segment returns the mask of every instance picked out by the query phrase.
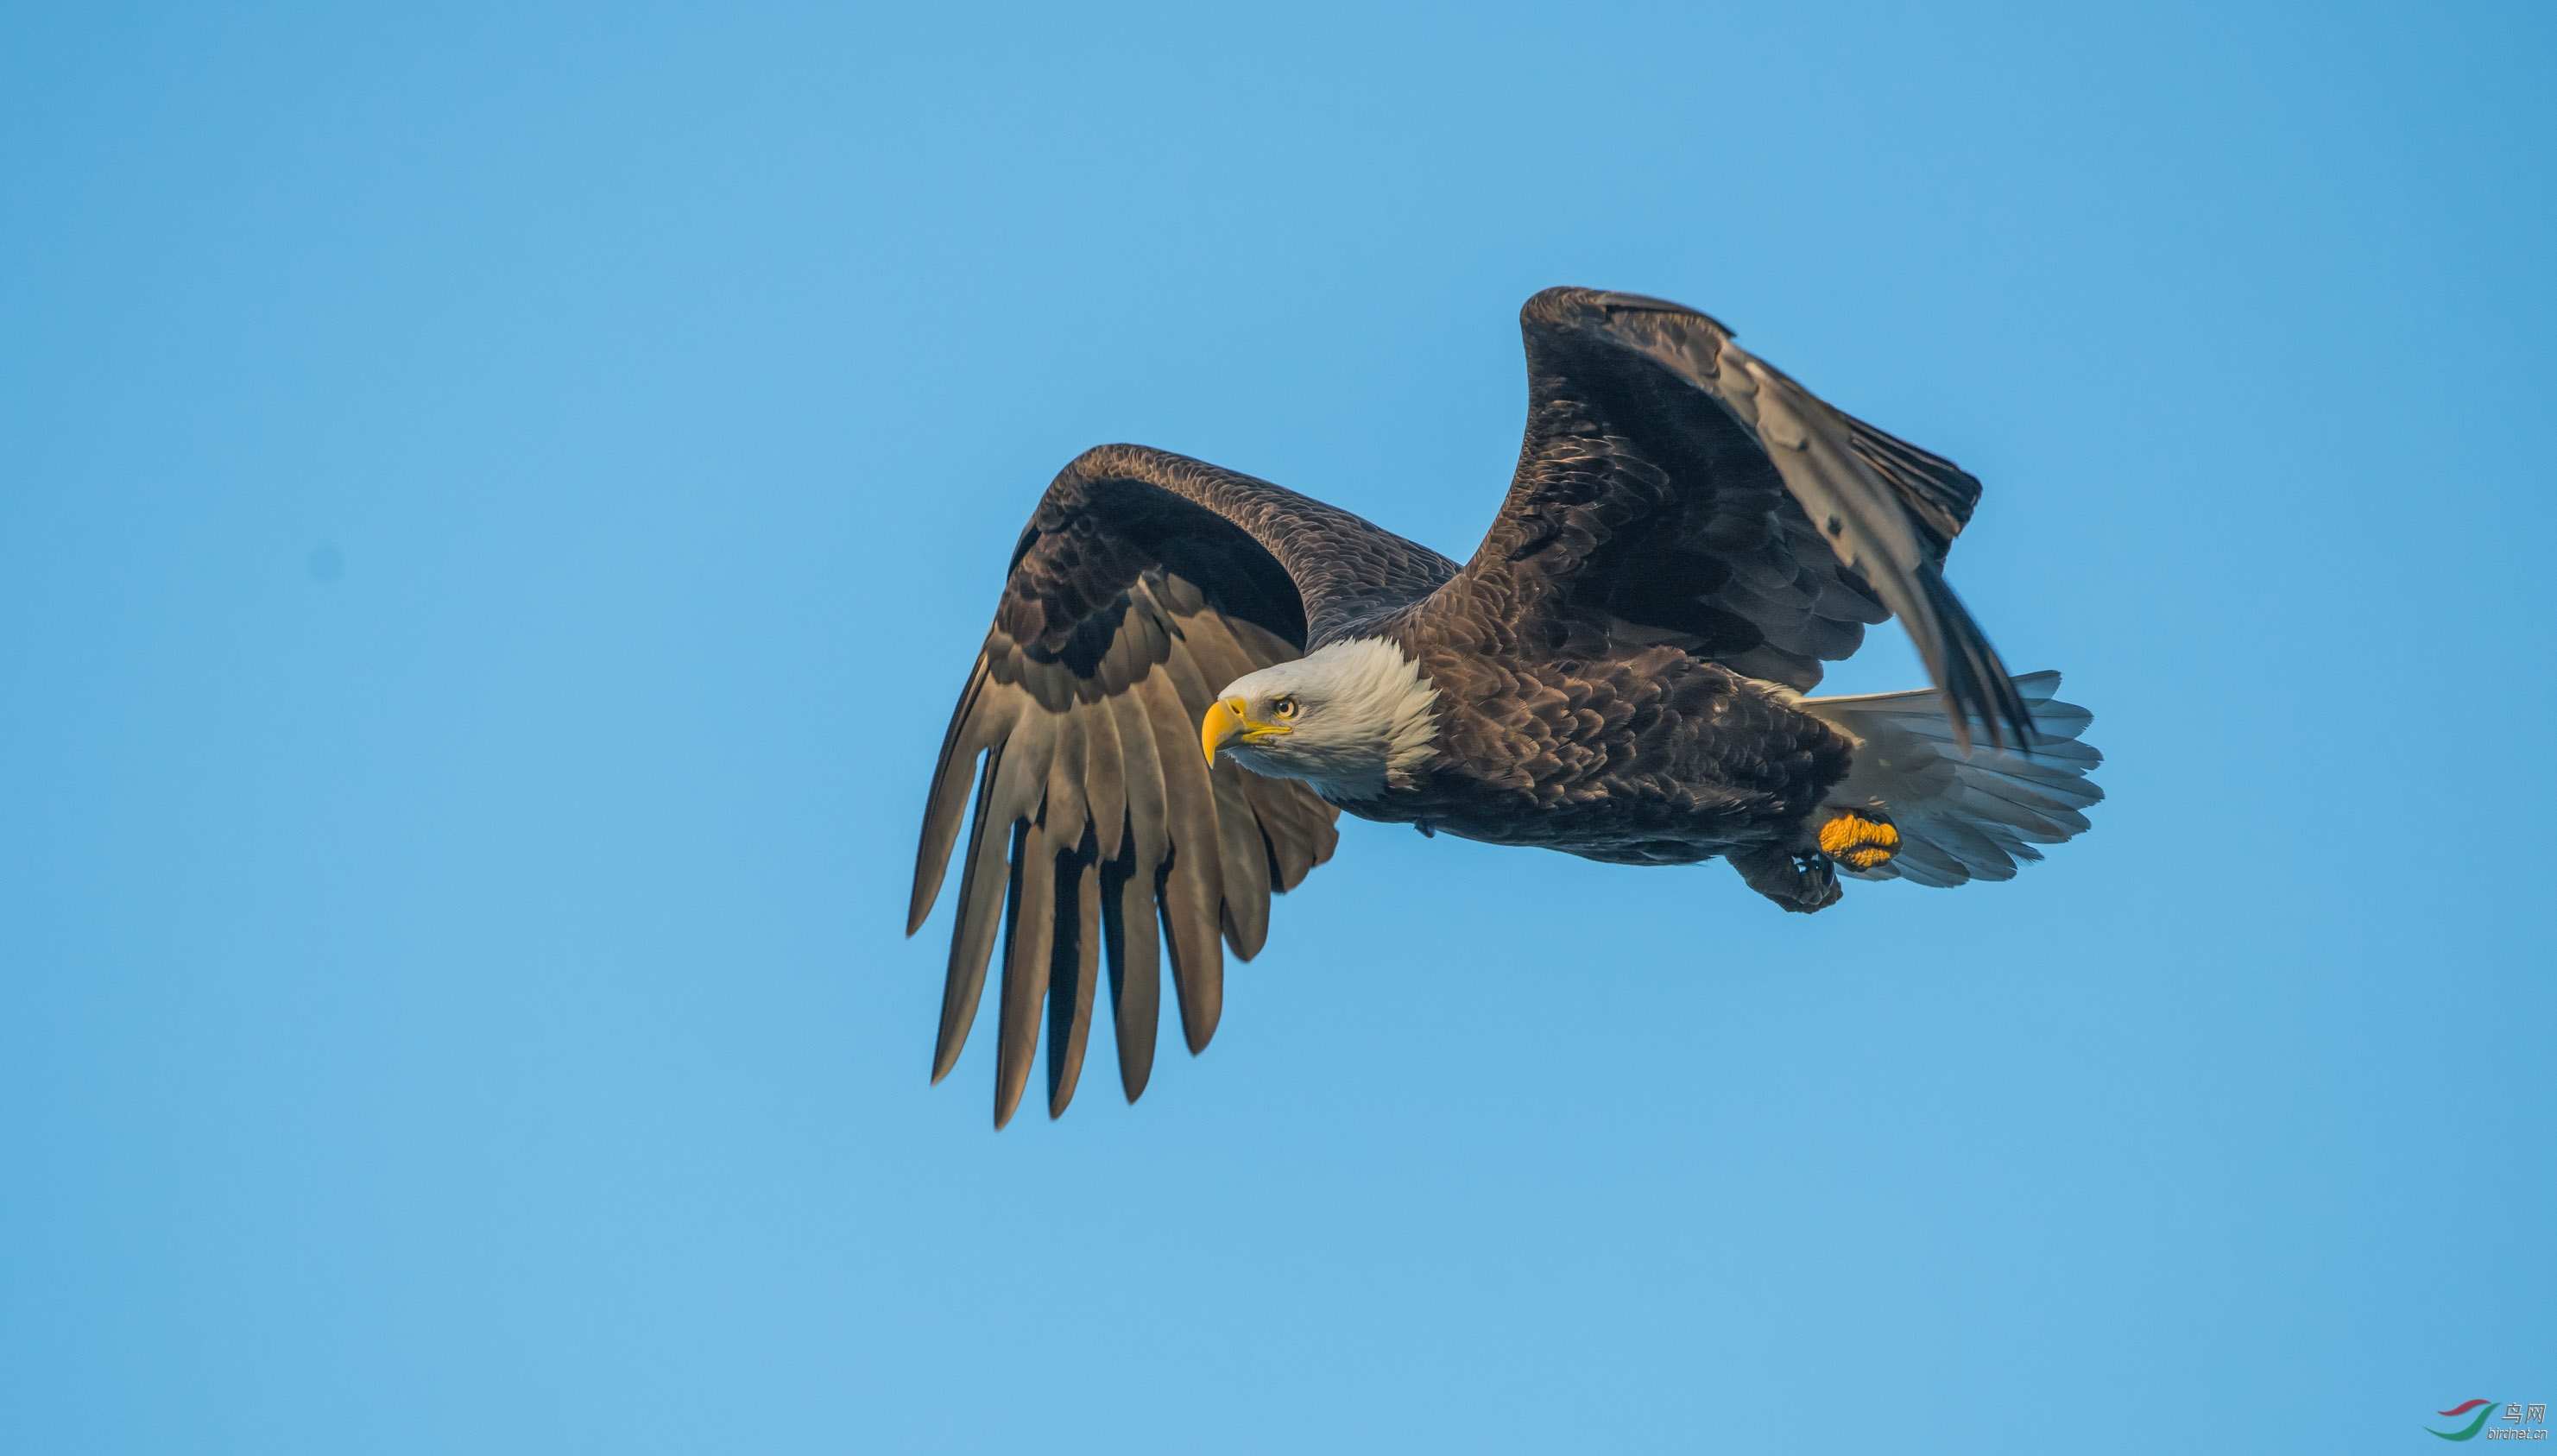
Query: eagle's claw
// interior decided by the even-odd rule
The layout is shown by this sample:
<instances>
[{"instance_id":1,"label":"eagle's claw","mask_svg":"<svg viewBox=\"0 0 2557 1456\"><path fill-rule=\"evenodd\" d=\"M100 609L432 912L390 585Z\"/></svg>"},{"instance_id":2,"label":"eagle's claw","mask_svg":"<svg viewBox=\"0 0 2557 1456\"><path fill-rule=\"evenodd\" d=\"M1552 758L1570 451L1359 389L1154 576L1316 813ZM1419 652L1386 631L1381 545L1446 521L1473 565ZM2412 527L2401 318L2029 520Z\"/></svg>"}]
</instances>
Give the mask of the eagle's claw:
<instances>
[{"instance_id":1,"label":"eagle's claw","mask_svg":"<svg viewBox=\"0 0 2557 1456\"><path fill-rule=\"evenodd\" d=\"M1842 896L1832 861L1819 853L1795 853L1782 848L1773 847L1731 855L1731 862L1749 885L1790 912L1813 913L1835 903Z\"/></svg>"}]
</instances>

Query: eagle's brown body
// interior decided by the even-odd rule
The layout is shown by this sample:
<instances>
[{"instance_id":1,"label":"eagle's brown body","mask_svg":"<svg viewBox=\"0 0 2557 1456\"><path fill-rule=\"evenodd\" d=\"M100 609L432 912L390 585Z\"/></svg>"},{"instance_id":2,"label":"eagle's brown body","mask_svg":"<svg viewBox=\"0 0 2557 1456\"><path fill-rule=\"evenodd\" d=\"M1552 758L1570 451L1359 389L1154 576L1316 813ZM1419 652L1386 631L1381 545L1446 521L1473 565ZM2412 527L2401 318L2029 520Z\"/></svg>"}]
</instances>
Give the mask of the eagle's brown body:
<instances>
[{"instance_id":1,"label":"eagle's brown body","mask_svg":"<svg viewBox=\"0 0 2557 1456\"><path fill-rule=\"evenodd\" d=\"M1410 786L1342 804L1352 815L1499 845L1552 849L1611 862L1676 865L1792 841L1825 792L1847 773L1851 745L1839 733L1729 670L1668 646L1607 641L1600 623L1575 622L1559 651L1518 644L1498 671L1485 671L1463 634L1422 613L1386 632L1440 690L1440 752Z\"/></svg>"}]
</instances>

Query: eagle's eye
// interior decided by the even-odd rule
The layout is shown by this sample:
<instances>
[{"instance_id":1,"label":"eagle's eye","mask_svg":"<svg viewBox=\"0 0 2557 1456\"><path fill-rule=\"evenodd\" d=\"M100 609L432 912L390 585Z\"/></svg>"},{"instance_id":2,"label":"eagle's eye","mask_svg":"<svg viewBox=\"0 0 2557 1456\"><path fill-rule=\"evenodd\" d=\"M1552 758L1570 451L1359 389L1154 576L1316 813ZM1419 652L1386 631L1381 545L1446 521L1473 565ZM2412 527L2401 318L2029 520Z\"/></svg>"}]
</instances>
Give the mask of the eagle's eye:
<instances>
[{"instance_id":1,"label":"eagle's eye","mask_svg":"<svg viewBox=\"0 0 2557 1456\"><path fill-rule=\"evenodd\" d=\"M1280 720L1290 720L1297 716L1299 709L1298 701L1291 696L1282 696L1273 699L1272 710L1274 718Z\"/></svg>"}]
</instances>

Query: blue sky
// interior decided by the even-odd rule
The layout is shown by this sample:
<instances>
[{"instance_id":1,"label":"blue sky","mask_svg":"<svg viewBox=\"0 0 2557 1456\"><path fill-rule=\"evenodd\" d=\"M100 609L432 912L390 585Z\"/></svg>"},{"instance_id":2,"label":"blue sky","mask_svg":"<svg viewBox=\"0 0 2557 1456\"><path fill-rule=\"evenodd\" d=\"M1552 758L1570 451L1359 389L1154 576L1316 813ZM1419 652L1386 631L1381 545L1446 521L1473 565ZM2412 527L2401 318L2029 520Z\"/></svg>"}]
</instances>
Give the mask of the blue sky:
<instances>
[{"instance_id":1,"label":"blue sky","mask_svg":"<svg viewBox=\"0 0 2557 1456\"><path fill-rule=\"evenodd\" d=\"M0 18L0 1445L14 1452L1759 1450L1805 1439L1914 1450L2426 1449L2432 1410L2557 1393L2557 999L2547 942L2549 405L2557 380L2557 24L2539 4L2389 7L1195 8L16 7ZM1202 1059L1168 1053L1136 1109L1094 1078L1066 1119L989 1131L990 1048L926 1086L947 916L898 937L924 777L1022 520L1052 471L1088 444L1138 440L1267 475L1461 557L1498 505L1523 415L1516 307L1561 281L1685 300L1841 406L1965 463L1989 489L1951 575L2016 666L2062 668L2109 758L2094 832L2004 886L1860 888L1818 918L1780 915L1723 868L1637 871L1346 822L1339 857L1285 901ZM1882 634L1834 687L1914 686L1914 654Z\"/></svg>"}]
</instances>

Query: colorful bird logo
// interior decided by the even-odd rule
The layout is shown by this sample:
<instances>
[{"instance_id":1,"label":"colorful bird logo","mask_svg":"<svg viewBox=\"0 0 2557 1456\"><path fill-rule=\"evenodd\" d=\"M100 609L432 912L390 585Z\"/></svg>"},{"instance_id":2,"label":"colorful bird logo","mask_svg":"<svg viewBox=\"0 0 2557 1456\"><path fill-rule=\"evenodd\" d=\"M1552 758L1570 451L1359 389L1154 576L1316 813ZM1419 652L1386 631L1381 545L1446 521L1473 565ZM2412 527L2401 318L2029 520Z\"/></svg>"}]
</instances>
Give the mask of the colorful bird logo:
<instances>
[{"instance_id":1,"label":"colorful bird logo","mask_svg":"<svg viewBox=\"0 0 2557 1456\"><path fill-rule=\"evenodd\" d=\"M2481 1398L2466 1401L2452 1408L2436 1412L2441 1415L2455 1418L2474 1410L2478 1413L2465 1427L2453 1432L2447 1432L2425 1427L2428 1432L2446 1440L2467 1441L2477 1436L2484 1424L2492 1413L2492 1401Z\"/></svg>"}]
</instances>

